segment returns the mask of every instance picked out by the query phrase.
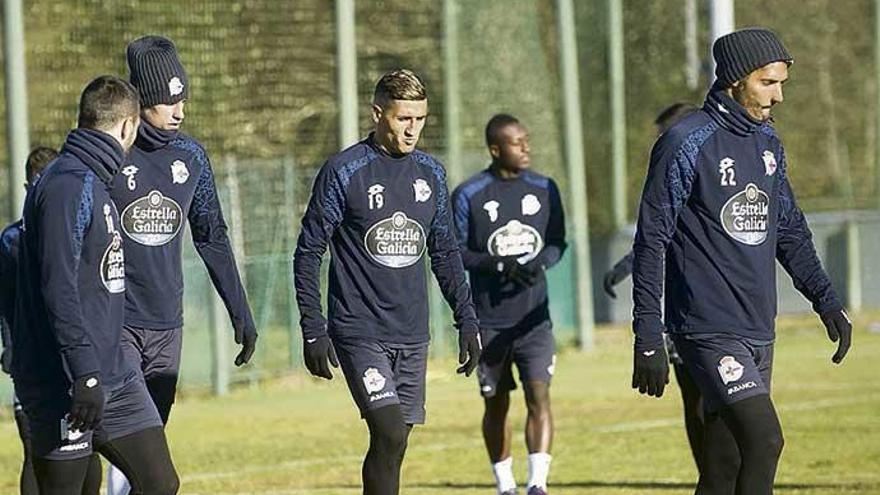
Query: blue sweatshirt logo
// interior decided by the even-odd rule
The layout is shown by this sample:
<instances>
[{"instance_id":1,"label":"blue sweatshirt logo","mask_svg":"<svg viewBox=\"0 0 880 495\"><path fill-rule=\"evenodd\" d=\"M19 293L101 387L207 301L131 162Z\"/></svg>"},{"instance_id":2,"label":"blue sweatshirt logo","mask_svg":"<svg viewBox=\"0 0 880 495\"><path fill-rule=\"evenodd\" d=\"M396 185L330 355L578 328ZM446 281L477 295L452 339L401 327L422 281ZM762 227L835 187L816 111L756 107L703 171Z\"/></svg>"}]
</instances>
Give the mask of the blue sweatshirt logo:
<instances>
[{"instance_id":1,"label":"blue sweatshirt logo","mask_svg":"<svg viewBox=\"0 0 880 495\"><path fill-rule=\"evenodd\" d=\"M762 244L767 238L768 234L769 196L753 183L749 183L744 190L736 194L728 200L722 209L720 218L723 226L728 235L743 244L755 246Z\"/></svg>"},{"instance_id":2,"label":"blue sweatshirt logo","mask_svg":"<svg viewBox=\"0 0 880 495\"><path fill-rule=\"evenodd\" d=\"M382 265L392 268L401 268L413 265L420 259L426 248L426 238L424 228L416 221L411 219L403 212L397 211L389 218L380 221L373 225L367 232L364 239L365 248L373 260Z\"/></svg>"},{"instance_id":3,"label":"blue sweatshirt logo","mask_svg":"<svg viewBox=\"0 0 880 495\"><path fill-rule=\"evenodd\" d=\"M542 250L544 242L539 232L532 226L513 219L503 226L494 231L490 236L487 242L487 251L493 256L515 256L520 257L520 262L525 263L534 258Z\"/></svg>"},{"instance_id":4,"label":"blue sweatshirt logo","mask_svg":"<svg viewBox=\"0 0 880 495\"><path fill-rule=\"evenodd\" d=\"M183 215L181 207L172 198L165 196L158 190L152 190L145 196L130 203L122 212L122 223L123 229L127 236L140 244L147 246L161 246L171 241L179 232L183 224Z\"/></svg>"}]
</instances>

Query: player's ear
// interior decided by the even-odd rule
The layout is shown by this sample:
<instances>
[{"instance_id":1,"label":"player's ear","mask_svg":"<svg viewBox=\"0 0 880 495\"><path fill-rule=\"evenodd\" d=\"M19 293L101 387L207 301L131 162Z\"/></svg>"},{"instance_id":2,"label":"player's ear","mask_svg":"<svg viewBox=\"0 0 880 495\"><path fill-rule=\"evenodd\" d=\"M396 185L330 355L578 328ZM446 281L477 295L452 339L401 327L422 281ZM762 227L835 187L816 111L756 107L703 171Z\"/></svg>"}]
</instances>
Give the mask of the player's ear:
<instances>
[{"instance_id":1,"label":"player's ear","mask_svg":"<svg viewBox=\"0 0 880 495\"><path fill-rule=\"evenodd\" d=\"M378 123L383 113L383 110L381 106L375 103L372 106L372 119L374 123Z\"/></svg>"},{"instance_id":2,"label":"player's ear","mask_svg":"<svg viewBox=\"0 0 880 495\"><path fill-rule=\"evenodd\" d=\"M496 144L492 144L488 146L489 152L492 157L492 158L496 159L500 157L500 147Z\"/></svg>"},{"instance_id":3,"label":"player's ear","mask_svg":"<svg viewBox=\"0 0 880 495\"><path fill-rule=\"evenodd\" d=\"M129 117L124 120L122 124L121 130L121 134L122 142L128 142L132 136L136 134L139 122L139 117Z\"/></svg>"}]
</instances>

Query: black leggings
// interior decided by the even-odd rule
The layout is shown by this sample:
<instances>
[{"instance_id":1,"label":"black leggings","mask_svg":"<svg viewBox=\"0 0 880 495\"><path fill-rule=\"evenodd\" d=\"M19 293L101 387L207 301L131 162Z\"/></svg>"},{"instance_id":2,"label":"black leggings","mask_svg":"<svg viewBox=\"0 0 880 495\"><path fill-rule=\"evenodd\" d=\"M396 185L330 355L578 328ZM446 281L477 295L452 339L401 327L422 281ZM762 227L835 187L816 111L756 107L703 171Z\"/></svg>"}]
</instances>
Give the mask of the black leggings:
<instances>
[{"instance_id":1,"label":"black leggings","mask_svg":"<svg viewBox=\"0 0 880 495\"><path fill-rule=\"evenodd\" d=\"M370 433L370 445L363 464L362 473L364 488L363 495L395 495L399 494L400 476L400 471L407 445L408 436L413 426L405 423L400 406L394 404L366 412L365 417Z\"/></svg>"},{"instance_id":2,"label":"black leggings","mask_svg":"<svg viewBox=\"0 0 880 495\"><path fill-rule=\"evenodd\" d=\"M719 413L706 415L703 467L696 491L696 495L772 495L776 470L783 445L783 438L780 424L770 397L766 394L748 398L723 408Z\"/></svg>"},{"instance_id":3,"label":"black leggings","mask_svg":"<svg viewBox=\"0 0 880 495\"><path fill-rule=\"evenodd\" d=\"M684 418L688 441L698 472L702 472L702 451L705 432L705 416L702 397L700 390L685 366L681 364L673 364L674 373L682 395Z\"/></svg>"},{"instance_id":4,"label":"black leggings","mask_svg":"<svg viewBox=\"0 0 880 495\"><path fill-rule=\"evenodd\" d=\"M166 375L158 374L146 378L145 381L150 395L157 408L163 424L167 424L169 417L171 408L175 400L176 388L178 379L178 375Z\"/></svg>"},{"instance_id":5,"label":"black leggings","mask_svg":"<svg viewBox=\"0 0 880 495\"><path fill-rule=\"evenodd\" d=\"M20 476L20 495L39 495L37 480L34 468L33 455L31 448L30 430L28 418L22 409L16 409L15 418L23 448L23 457L22 470ZM83 495L99 495L102 479L102 468L100 460L97 454L93 454L89 459L81 493Z\"/></svg>"},{"instance_id":6,"label":"black leggings","mask_svg":"<svg viewBox=\"0 0 880 495\"><path fill-rule=\"evenodd\" d=\"M170 457L163 427L154 427L123 437L98 444L95 448L109 461L123 472L131 485L131 495L175 495L179 488L179 481ZM88 456L80 459L61 461L51 461L44 459L34 459L34 467L41 495L80 495L91 460Z\"/></svg>"}]
</instances>

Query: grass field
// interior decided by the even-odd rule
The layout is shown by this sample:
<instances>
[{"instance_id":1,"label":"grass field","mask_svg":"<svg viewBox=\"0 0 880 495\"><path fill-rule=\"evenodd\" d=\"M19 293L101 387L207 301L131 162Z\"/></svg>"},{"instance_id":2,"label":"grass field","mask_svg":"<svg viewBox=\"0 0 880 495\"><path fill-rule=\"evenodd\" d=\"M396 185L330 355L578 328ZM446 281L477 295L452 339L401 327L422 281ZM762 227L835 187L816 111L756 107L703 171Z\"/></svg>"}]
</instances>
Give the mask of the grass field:
<instances>
[{"instance_id":1,"label":"grass field","mask_svg":"<svg viewBox=\"0 0 880 495\"><path fill-rule=\"evenodd\" d=\"M219 398L184 396L173 411L169 434L173 455L182 480L181 494L359 494L360 461L366 446L366 433L340 377L326 384L296 375ZM674 383L662 400L646 399L629 389L630 335L620 327L599 329L597 349L591 353L561 352L552 393L557 427L550 489L557 494L692 494L695 475L680 417L678 391ZM880 314L858 316L854 348L841 368L830 364L833 347L826 339L818 319L809 316L781 320L774 373L774 394L787 440L777 478L778 494L880 494L880 381L877 358L880 354L880 334L868 330L880 327ZM479 431L482 404L473 381L454 376L452 361L432 361L429 366L428 425L415 429L404 468L404 494L494 494L494 489ZM13 422L7 416L0 426L0 493L15 493L20 448ZM521 437L524 409L519 399L511 412L517 434L513 466L520 484L525 481L526 463Z\"/></svg>"}]
</instances>

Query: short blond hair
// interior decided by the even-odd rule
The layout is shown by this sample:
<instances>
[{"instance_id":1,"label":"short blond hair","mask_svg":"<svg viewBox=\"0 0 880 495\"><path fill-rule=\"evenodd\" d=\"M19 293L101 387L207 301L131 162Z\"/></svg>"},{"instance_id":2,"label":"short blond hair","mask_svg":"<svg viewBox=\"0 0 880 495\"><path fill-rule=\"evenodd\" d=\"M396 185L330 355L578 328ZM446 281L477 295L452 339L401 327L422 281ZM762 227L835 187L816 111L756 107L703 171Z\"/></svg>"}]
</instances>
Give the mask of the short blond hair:
<instances>
[{"instance_id":1,"label":"short blond hair","mask_svg":"<svg viewBox=\"0 0 880 495\"><path fill-rule=\"evenodd\" d=\"M386 73L381 77L376 86L373 98L373 103L382 106L393 100L397 100L418 101L427 99L427 92L424 84L416 73L407 69L398 69Z\"/></svg>"}]
</instances>

